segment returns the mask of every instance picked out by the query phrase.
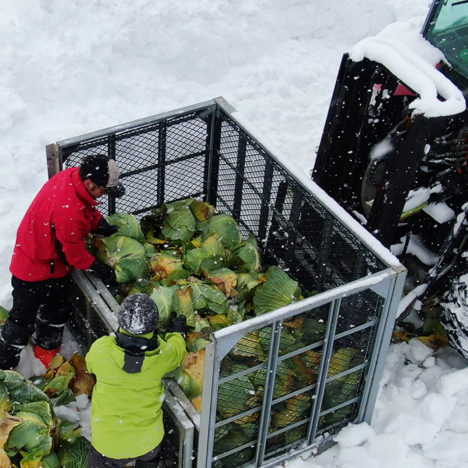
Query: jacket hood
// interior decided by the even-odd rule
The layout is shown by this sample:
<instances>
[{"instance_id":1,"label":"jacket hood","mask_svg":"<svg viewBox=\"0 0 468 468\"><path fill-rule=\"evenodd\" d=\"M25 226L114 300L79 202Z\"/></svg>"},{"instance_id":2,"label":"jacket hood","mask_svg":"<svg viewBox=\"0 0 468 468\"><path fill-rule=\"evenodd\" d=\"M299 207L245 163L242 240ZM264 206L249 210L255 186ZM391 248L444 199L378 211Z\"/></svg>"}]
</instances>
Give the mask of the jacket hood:
<instances>
[{"instance_id":1,"label":"jacket hood","mask_svg":"<svg viewBox=\"0 0 468 468\"><path fill-rule=\"evenodd\" d=\"M150 334L151 336L147 338L140 336L132 335L118 331L115 335L116 342L118 346L124 353L124 361L122 369L126 372L131 373L141 372L142 365L147 353L155 352L158 348L158 337L154 334Z\"/></svg>"}]
</instances>

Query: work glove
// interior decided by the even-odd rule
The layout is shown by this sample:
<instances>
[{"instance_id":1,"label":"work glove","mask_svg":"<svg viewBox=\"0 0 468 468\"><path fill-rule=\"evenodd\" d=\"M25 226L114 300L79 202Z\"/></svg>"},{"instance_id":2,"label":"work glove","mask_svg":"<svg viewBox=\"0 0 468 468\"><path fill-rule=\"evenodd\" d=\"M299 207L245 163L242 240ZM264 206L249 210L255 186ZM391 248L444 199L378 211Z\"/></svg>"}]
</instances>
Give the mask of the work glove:
<instances>
[{"instance_id":1,"label":"work glove","mask_svg":"<svg viewBox=\"0 0 468 468\"><path fill-rule=\"evenodd\" d=\"M114 269L109 266L96 258L93 263L88 270L94 272L103 282L107 286L113 286L117 283L116 281L116 277Z\"/></svg>"},{"instance_id":2,"label":"work glove","mask_svg":"<svg viewBox=\"0 0 468 468\"><path fill-rule=\"evenodd\" d=\"M183 314L178 316L174 313L173 312L170 318L170 329L171 331L180 333L185 335L185 334L187 330L186 318Z\"/></svg>"},{"instance_id":3,"label":"work glove","mask_svg":"<svg viewBox=\"0 0 468 468\"><path fill-rule=\"evenodd\" d=\"M103 217L102 217L98 224L98 226L94 233L106 237L110 236L115 233L119 230L119 226L113 225L112 225Z\"/></svg>"}]
</instances>

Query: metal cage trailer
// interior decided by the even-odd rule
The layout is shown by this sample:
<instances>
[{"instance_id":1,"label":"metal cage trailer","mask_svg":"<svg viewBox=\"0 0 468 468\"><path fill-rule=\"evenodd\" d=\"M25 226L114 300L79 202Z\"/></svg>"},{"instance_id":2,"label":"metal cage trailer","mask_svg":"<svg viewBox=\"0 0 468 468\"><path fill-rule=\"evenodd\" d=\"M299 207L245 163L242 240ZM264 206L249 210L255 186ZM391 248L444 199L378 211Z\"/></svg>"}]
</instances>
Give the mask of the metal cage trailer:
<instances>
[{"instance_id":1,"label":"metal cage trailer","mask_svg":"<svg viewBox=\"0 0 468 468\"><path fill-rule=\"evenodd\" d=\"M339 430L350 423L370 422L406 272L399 262L320 188L308 178L289 168L255 137L255 132L222 97L206 102L48 145L46 149L50 176L63 168L77 165L86 154L106 154L118 163L127 193L120 199L108 199L101 211L105 214L120 212L132 213L139 218L162 204L191 197L214 204L218 212L234 216L244 236L254 235L262 253L263 266L278 265L300 284L304 298L292 304L213 332L206 347L201 412L197 411L174 381L167 381L166 421L179 467L273 466L302 453L324 450ZM73 299L76 309L71 329L85 349L99 336L116 330L117 302L100 280L90 274L74 271L76 289Z\"/></svg>"}]
</instances>

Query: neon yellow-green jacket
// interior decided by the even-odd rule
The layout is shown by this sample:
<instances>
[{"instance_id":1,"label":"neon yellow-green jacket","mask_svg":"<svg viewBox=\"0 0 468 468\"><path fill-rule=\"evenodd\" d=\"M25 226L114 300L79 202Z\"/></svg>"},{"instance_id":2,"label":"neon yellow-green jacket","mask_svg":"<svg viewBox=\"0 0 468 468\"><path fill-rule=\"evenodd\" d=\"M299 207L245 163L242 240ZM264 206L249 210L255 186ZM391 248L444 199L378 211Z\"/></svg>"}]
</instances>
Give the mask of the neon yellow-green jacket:
<instances>
[{"instance_id":1,"label":"neon yellow-green jacket","mask_svg":"<svg viewBox=\"0 0 468 468\"><path fill-rule=\"evenodd\" d=\"M180 364L186 353L186 344L180 333L167 333L163 339L158 336L158 349L146 352L141 371L137 373L128 373L123 370L125 352L117 344L115 336L104 336L94 342L86 356L86 361L89 372L95 374L97 381L93 391L91 420L92 444L96 450L105 456L117 459L138 457L156 448L163 439L164 431L161 408L164 398L164 389L161 379Z\"/></svg>"}]
</instances>

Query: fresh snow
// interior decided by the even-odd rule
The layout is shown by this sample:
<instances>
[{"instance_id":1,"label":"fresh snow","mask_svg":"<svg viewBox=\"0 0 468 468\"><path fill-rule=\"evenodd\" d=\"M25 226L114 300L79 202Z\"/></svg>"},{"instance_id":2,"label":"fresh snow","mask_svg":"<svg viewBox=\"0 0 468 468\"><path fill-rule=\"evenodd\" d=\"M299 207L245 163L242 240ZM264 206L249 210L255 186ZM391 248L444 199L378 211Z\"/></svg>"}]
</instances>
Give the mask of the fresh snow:
<instances>
[{"instance_id":1,"label":"fresh snow","mask_svg":"<svg viewBox=\"0 0 468 468\"><path fill-rule=\"evenodd\" d=\"M406 42L403 59L393 62L422 97L414 105L427 115L456 113L463 107L458 92L429 66L441 57L418 35L431 2L427 0L243 0L186 0L182 2L139 0L2 0L0 7L1 66L0 93L2 140L0 194L0 215L4 223L0 238L0 305L11 307L9 263L19 222L36 193L47 179L46 144L222 96L262 134L262 142L276 148L285 165L293 162L302 180L308 180L320 139L342 54L348 52L389 57L388 50L405 46L394 42L396 34ZM318 456L307 454L285 463L288 468L468 468L468 385L465 361L449 348L434 353L416 339L407 344L391 345L372 422L344 428L336 438L336 445ZM81 396L75 404L59 409L61 416L79 419L89 437L89 400ZM42 374L45 369L26 348L19 368L27 376ZM62 352L69 357L76 349L76 344L67 336ZM421 52L425 61L413 60L413 50ZM448 99L444 103L436 99L436 91Z\"/></svg>"}]
</instances>

